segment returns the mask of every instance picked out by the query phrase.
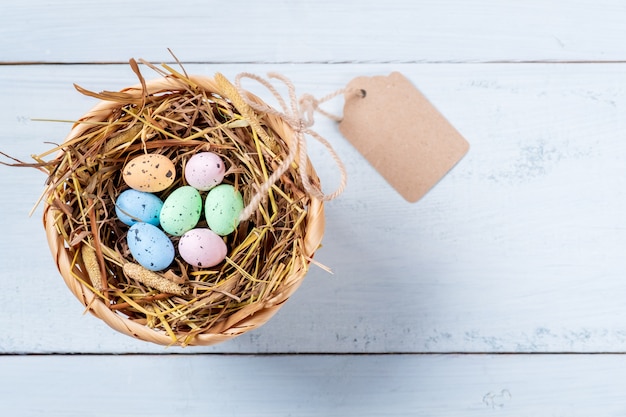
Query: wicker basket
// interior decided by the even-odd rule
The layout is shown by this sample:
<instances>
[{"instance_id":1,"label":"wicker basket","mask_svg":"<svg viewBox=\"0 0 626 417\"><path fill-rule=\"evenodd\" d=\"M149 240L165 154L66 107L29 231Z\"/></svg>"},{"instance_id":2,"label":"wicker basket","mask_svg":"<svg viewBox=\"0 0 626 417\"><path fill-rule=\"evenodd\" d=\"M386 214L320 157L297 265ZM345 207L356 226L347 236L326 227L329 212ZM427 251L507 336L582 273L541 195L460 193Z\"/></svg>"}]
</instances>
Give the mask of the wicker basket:
<instances>
[{"instance_id":1,"label":"wicker basket","mask_svg":"<svg viewBox=\"0 0 626 417\"><path fill-rule=\"evenodd\" d=\"M178 253L169 274L185 281L186 295L165 294L125 276L122 266L133 259L124 243L125 226L114 215L114 197L126 187L121 179L121 168L130 157L148 152L165 154L175 162L178 170L188 157L200 150L210 150L222 154L229 165L226 180L241 190L245 201L249 201L272 172L280 167L294 140L294 131L282 118L253 111L233 85L223 77L185 76L175 73L131 87L116 93L89 94L101 98L100 102L74 125L54 161L47 163L49 178L44 209L44 225L52 254L65 283L80 302L92 313L117 331L142 340L164 345L210 345L225 341L258 327L271 318L300 285L324 234L324 210L322 201L309 195L302 186L299 170L305 169L312 184L319 181L308 159L303 163L298 158L271 188L249 220L241 222L235 233L226 238L229 250L226 261L208 270L200 270L178 261ZM92 284L81 249L85 244L95 248L101 269L105 274L107 289L100 291ZM258 97L245 92L248 101L264 104ZM185 106L196 107L196 114Z\"/></svg>"}]
</instances>

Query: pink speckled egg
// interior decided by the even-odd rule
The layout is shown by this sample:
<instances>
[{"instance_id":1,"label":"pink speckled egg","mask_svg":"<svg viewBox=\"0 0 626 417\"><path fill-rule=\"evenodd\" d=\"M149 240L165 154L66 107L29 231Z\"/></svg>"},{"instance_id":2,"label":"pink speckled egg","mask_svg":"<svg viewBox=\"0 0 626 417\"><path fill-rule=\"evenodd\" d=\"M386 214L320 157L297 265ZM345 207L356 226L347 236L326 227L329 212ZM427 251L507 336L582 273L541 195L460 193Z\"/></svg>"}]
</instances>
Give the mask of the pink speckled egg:
<instances>
[{"instance_id":1,"label":"pink speckled egg","mask_svg":"<svg viewBox=\"0 0 626 417\"><path fill-rule=\"evenodd\" d=\"M211 152L201 152L191 157L186 163L184 175L186 180L189 185L201 191L207 191L221 183L225 174L225 164L220 156Z\"/></svg>"},{"instance_id":2,"label":"pink speckled egg","mask_svg":"<svg viewBox=\"0 0 626 417\"><path fill-rule=\"evenodd\" d=\"M227 254L227 248L225 243L221 237L207 228L197 228L189 231L182 235L178 244L178 250L180 255L185 261L191 265L202 268L206 268L214 266L218 264L224 260Z\"/></svg>"}]
</instances>

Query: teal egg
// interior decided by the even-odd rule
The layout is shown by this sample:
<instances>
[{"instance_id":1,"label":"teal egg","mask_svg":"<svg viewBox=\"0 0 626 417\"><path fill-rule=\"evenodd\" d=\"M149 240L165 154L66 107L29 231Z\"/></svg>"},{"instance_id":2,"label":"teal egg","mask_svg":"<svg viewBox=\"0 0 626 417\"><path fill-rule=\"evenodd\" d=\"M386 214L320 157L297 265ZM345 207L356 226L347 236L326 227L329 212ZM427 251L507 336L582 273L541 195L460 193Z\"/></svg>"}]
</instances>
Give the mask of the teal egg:
<instances>
[{"instance_id":1,"label":"teal egg","mask_svg":"<svg viewBox=\"0 0 626 417\"><path fill-rule=\"evenodd\" d=\"M151 193L139 191L132 189L127 189L120 194L116 200L115 205L115 212L120 221L129 226L139 222L143 222L158 226L159 224L160 212L164 202L157 196Z\"/></svg>"},{"instance_id":2,"label":"teal egg","mask_svg":"<svg viewBox=\"0 0 626 417\"><path fill-rule=\"evenodd\" d=\"M224 236L230 234L235 230L239 222L239 216L244 208L242 194L231 185L227 184L220 184L210 190L206 198L205 205L205 217L209 228L219 235Z\"/></svg>"},{"instance_id":3,"label":"teal egg","mask_svg":"<svg viewBox=\"0 0 626 417\"><path fill-rule=\"evenodd\" d=\"M156 226L148 223L138 222L129 228L127 236L127 241L129 249L135 260L145 268L154 271L159 271L167 268L172 262L175 256L175 250L173 244L168 236Z\"/></svg>"},{"instance_id":4,"label":"teal egg","mask_svg":"<svg viewBox=\"0 0 626 417\"><path fill-rule=\"evenodd\" d=\"M192 229L196 226L200 218L202 211L202 198L197 190L190 186L182 186L173 191L165 200L160 213L160 224L164 231L171 235L180 236Z\"/></svg>"}]
</instances>

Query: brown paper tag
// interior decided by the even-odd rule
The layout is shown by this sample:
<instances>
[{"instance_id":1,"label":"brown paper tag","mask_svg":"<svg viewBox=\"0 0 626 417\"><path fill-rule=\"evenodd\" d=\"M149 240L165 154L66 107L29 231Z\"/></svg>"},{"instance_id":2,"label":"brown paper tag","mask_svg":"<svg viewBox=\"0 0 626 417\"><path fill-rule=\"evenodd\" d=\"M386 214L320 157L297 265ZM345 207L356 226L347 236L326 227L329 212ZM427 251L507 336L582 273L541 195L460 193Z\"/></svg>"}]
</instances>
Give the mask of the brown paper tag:
<instances>
[{"instance_id":1,"label":"brown paper tag","mask_svg":"<svg viewBox=\"0 0 626 417\"><path fill-rule=\"evenodd\" d=\"M432 104L418 91L408 79L398 72L393 72L389 76L357 77L348 84L347 88L352 94L346 92L343 119L339 126L340 131L385 179L409 202L415 202L428 192L468 151L469 144ZM365 96L354 94L354 89L363 91Z\"/></svg>"}]
</instances>

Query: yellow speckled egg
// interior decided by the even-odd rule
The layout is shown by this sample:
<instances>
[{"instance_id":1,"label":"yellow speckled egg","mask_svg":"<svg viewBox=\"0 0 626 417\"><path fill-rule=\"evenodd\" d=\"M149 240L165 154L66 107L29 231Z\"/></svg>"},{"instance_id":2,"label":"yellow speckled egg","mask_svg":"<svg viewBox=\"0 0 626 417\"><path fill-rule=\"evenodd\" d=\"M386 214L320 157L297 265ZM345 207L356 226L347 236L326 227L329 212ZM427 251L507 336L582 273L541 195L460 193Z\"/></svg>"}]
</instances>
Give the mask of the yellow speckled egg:
<instances>
[{"instance_id":1,"label":"yellow speckled egg","mask_svg":"<svg viewBox=\"0 0 626 417\"><path fill-rule=\"evenodd\" d=\"M174 182L176 174L175 167L172 161L164 155L156 154L143 154L129 161L125 166L123 170L123 179L128 186L136 190L146 192L157 192L162 191L169 187Z\"/></svg>"}]
</instances>

